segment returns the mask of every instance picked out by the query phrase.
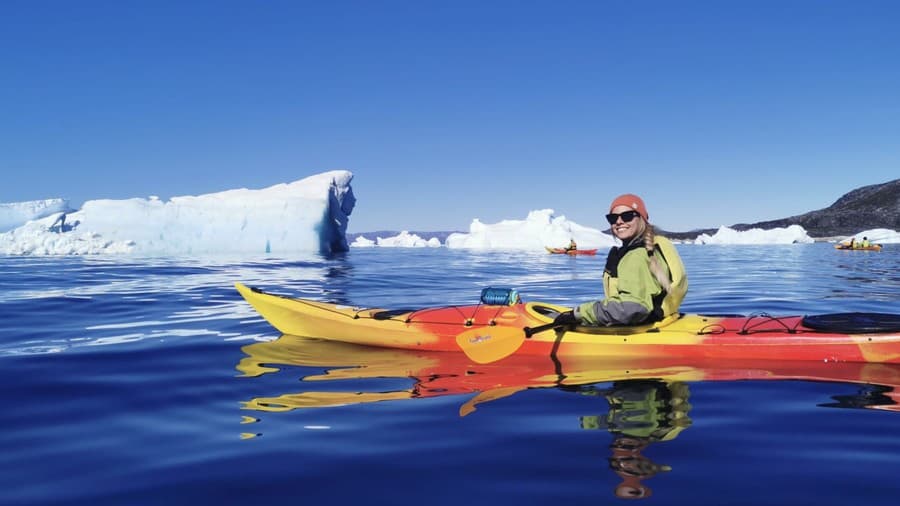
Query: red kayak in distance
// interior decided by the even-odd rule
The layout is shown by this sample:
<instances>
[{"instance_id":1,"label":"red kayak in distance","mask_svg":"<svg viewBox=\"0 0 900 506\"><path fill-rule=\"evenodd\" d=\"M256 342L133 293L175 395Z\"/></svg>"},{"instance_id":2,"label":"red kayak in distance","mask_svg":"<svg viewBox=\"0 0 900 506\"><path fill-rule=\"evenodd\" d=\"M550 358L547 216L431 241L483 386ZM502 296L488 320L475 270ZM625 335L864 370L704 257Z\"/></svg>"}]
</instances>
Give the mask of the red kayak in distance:
<instances>
[{"instance_id":1,"label":"red kayak in distance","mask_svg":"<svg viewBox=\"0 0 900 506\"><path fill-rule=\"evenodd\" d=\"M564 248L553 248L544 246L550 254L556 254L581 255L596 255L598 249L585 249L567 250Z\"/></svg>"}]
</instances>

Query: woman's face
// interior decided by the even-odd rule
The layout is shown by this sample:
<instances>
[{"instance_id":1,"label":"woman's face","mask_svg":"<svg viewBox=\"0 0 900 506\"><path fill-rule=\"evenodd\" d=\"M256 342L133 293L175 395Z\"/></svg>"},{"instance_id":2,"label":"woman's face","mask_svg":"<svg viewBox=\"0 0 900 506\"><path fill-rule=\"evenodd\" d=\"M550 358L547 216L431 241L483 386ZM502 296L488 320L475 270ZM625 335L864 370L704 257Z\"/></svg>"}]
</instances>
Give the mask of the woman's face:
<instances>
[{"instance_id":1,"label":"woman's face","mask_svg":"<svg viewBox=\"0 0 900 506\"><path fill-rule=\"evenodd\" d=\"M622 241L626 242L643 232L644 225L643 219L640 215L636 215L631 221L625 222L621 216L618 217L615 222L611 224L611 230L614 235ZM610 214L615 215L619 215L634 210L624 205L614 207Z\"/></svg>"}]
</instances>

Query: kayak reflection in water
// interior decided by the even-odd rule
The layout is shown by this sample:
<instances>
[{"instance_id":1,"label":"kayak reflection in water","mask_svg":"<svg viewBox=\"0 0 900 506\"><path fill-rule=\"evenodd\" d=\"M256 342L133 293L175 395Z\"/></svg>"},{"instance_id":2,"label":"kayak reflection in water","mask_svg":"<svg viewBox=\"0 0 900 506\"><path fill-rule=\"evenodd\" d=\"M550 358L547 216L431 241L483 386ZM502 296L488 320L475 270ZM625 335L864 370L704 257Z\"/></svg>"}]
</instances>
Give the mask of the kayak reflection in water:
<instances>
[{"instance_id":1,"label":"kayak reflection in water","mask_svg":"<svg viewBox=\"0 0 900 506\"><path fill-rule=\"evenodd\" d=\"M609 389L598 389L591 387L580 390L581 394L603 396L609 404L609 411L606 416L581 416L581 428L590 430L605 429L615 436L610 444L611 452L608 465L623 481L616 486L614 493L618 498L637 499L649 497L653 491L641 482L661 472L671 471L671 466L656 464L641 453L652 443L671 440L692 423L687 414L691 407L688 401L690 393L687 383L677 382L669 383L651 380L615 381Z\"/></svg>"}]
</instances>

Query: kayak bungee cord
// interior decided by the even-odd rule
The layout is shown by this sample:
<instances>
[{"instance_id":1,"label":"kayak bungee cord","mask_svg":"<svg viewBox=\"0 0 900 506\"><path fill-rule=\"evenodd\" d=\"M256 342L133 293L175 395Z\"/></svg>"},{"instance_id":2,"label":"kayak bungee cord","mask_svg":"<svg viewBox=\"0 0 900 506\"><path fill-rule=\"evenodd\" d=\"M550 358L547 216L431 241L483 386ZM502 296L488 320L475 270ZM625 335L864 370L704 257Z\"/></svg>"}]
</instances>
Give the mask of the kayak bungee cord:
<instances>
[{"instance_id":1,"label":"kayak bungee cord","mask_svg":"<svg viewBox=\"0 0 900 506\"><path fill-rule=\"evenodd\" d=\"M789 334L793 334L797 333L802 320L799 320L792 326L785 323L784 318L795 318L793 317L776 317L764 312L758 312L745 316L741 317L745 319L740 329L736 334L743 335L747 335L771 332L780 332L780 329L767 328L758 330L754 330L768 323L773 322L781 326L782 329ZM714 323L703 327L697 332L698 335L719 334L725 333L729 330L719 323ZM824 332L815 329L811 329L807 332L814 333L820 333Z\"/></svg>"},{"instance_id":2,"label":"kayak bungee cord","mask_svg":"<svg viewBox=\"0 0 900 506\"><path fill-rule=\"evenodd\" d=\"M764 312L758 313L751 313L747 318L738 334L745 335L750 334L754 328L769 322L775 322L782 326L787 333L792 334L797 333L797 326L799 326L799 322L793 327L791 327L784 322L781 317L774 317ZM760 318L761 320L754 323L752 326L750 325L754 318ZM760 330L759 332L770 332L775 331L774 329Z\"/></svg>"},{"instance_id":3,"label":"kayak bungee cord","mask_svg":"<svg viewBox=\"0 0 900 506\"><path fill-rule=\"evenodd\" d=\"M467 327L481 325L488 326L492 326L496 325L495 321L497 316L503 311L504 306L499 306L497 310L491 318L485 323L476 323L474 319L482 305L480 301L473 309L472 316L468 316L459 308L471 306L460 306L456 305L433 308L426 308L414 311L408 314L405 323L417 323L433 325L456 325L459 323L451 322L430 321L421 319L413 320L414 317L431 311L440 310L451 308L457 311L464 319L463 325Z\"/></svg>"},{"instance_id":4,"label":"kayak bungee cord","mask_svg":"<svg viewBox=\"0 0 900 506\"><path fill-rule=\"evenodd\" d=\"M472 316L468 316L459 308L468 306L456 306L458 305L412 310L385 310L369 315L362 315L361 312L370 311L374 308L353 307L354 314L350 315L329 307L318 304L314 301L290 297L266 292L257 288L251 288L254 292L270 295L274 295L327 312L350 319L369 319L385 321L396 321L409 324L414 323L434 325L461 325L466 327L479 326L494 326L496 317L503 311L503 306L499 307L492 317L486 323L477 323L473 320L483 305L480 301L473 309ZM459 312L464 322L452 322L430 321L423 319L413 319L426 313L447 308L452 308ZM403 315L408 315L404 318L396 318Z\"/></svg>"},{"instance_id":5,"label":"kayak bungee cord","mask_svg":"<svg viewBox=\"0 0 900 506\"><path fill-rule=\"evenodd\" d=\"M354 315L349 315L328 307L317 304L313 301L277 295L281 297L350 319L369 319L385 321L395 321L410 324L415 323L419 324L473 327L478 326L496 326L495 319L503 311L504 305L499 306L496 312L487 322L477 323L474 320L480 308L486 305L480 300L473 308L472 315L468 316L462 311L461 307L473 307L455 305L414 310L385 310L369 315L362 315L361 312L370 311L375 308L363 308L353 307ZM787 324L779 317L775 317L763 312L758 312L747 316L738 334L745 335L777 331L773 329L753 330L756 328L769 322L774 322L778 324L787 332L791 334L796 333L799 322L792 327ZM430 321L419 317L433 311L447 309L449 308L456 310L463 319L463 322ZM703 327L698 331L698 335L716 334L728 331L717 323ZM260 293L268 293L258 289L252 289ZM396 318L405 314L405 318ZM558 341L554 348L558 347ZM810 331L816 333L815 329Z\"/></svg>"}]
</instances>

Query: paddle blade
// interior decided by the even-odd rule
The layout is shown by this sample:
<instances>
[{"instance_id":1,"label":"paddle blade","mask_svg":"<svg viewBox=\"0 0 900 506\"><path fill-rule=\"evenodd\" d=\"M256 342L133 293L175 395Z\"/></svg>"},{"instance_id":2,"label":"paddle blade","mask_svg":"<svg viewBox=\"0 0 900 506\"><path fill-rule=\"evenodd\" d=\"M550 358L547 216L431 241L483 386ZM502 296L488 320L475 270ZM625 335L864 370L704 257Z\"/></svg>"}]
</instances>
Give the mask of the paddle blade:
<instances>
[{"instance_id":1,"label":"paddle blade","mask_svg":"<svg viewBox=\"0 0 900 506\"><path fill-rule=\"evenodd\" d=\"M525 335L523 329L512 327L479 327L470 329L458 335L456 339L458 345L471 360L481 364L497 361L510 355L519 349L525 339Z\"/></svg>"}]
</instances>

